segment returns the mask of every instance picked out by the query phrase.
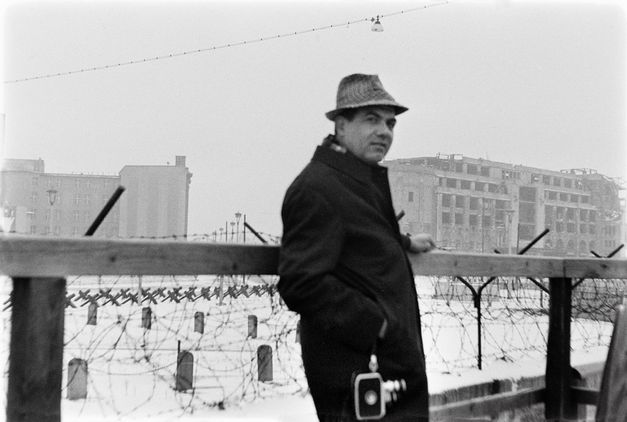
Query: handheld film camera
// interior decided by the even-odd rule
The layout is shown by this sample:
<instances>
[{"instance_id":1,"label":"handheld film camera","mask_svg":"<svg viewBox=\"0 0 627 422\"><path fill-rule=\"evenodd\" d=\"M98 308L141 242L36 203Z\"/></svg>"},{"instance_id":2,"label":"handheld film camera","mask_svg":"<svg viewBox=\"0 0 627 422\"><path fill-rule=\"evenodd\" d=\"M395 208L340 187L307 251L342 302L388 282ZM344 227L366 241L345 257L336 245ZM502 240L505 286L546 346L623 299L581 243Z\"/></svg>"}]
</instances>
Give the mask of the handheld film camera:
<instances>
[{"instance_id":1,"label":"handheld film camera","mask_svg":"<svg viewBox=\"0 0 627 422\"><path fill-rule=\"evenodd\" d=\"M370 359L369 368L372 372L355 374L353 382L353 391L355 412L357 420L374 420L383 418L386 414L386 404L396 401L400 392L406 391L406 383L404 379L384 381L378 371L377 357L373 354Z\"/></svg>"}]
</instances>

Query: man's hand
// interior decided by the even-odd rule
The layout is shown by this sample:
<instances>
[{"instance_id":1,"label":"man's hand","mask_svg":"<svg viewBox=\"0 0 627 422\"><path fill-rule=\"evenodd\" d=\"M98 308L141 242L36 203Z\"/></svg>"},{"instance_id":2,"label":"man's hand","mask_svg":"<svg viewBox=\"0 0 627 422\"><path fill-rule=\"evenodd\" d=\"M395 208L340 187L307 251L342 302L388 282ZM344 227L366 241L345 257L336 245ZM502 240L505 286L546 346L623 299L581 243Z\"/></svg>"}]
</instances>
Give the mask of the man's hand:
<instances>
[{"instance_id":1,"label":"man's hand","mask_svg":"<svg viewBox=\"0 0 627 422\"><path fill-rule=\"evenodd\" d=\"M436 245L432 238L430 234L424 233L413 235L408 235L410 242L409 252L416 253L420 253L427 252L435 248Z\"/></svg>"}]
</instances>

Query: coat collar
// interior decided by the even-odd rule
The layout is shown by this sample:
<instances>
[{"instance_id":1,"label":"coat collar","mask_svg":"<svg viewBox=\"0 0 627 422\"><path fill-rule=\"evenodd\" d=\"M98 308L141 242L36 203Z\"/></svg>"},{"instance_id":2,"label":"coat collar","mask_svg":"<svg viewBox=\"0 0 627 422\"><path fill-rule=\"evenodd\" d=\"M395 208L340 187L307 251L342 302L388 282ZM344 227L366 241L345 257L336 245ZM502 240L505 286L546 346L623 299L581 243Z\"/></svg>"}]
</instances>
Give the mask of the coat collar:
<instances>
[{"instance_id":1,"label":"coat collar","mask_svg":"<svg viewBox=\"0 0 627 422\"><path fill-rule=\"evenodd\" d=\"M312 160L323 163L364 183L370 183L374 174L387 175L387 168L377 164L371 165L364 162L348 151L343 153L337 151L327 146L322 145L317 147Z\"/></svg>"}]
</instances>

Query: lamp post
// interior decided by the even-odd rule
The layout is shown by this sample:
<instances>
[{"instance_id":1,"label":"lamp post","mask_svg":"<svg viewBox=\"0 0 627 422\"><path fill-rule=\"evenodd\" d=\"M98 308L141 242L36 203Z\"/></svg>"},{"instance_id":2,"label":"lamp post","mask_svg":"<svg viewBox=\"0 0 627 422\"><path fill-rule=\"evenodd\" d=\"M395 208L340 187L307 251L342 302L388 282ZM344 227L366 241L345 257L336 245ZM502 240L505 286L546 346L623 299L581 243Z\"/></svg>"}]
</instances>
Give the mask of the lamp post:
<instances>
[{"instance_id":1,"label":"lamp post","mask_svg":"<svg viewBox=\"0 0 627 422\"><path fill-rule=\"evenodd\" d=\"M242 213L238 211L238 212L235 213L236 223L237 227L236 232L236 242L240 241L239 240L239 223L241 216L242 218Z\"/></svg>"},{"instance_id":2,"label":"lamp post","mask_svg":"<svg viewBox=\"0 0 627 422\"><path fill-rule=\"evenodd\" d=\"M231 227L231 242L235 241L234 240L235 234L235 222L231 221L230 223Z\"/></svg>"},{"instance_id":3,"label":"lamp post","mask_svg":"<svg viewBox=\"0 0 627 422\"><path fill-rule=\"evenodd\" d=\"M50 189L48 190L47 190L50 207L49 226L49 234L52 235L53 233L53 226L52 222L53 218L53 211L54 203L56 202L58 191L54 189Z\"/></svg>"},{"instance_id":4,"label":"lamp post","mask_svg":"<svg viewBox=\"0 0 627 422\"><path fill-rule=\"evenodd\" d=\"M513 214L515 211L512 209L507 209L506 211L505 209L506 217L506 228L507 244L507 248L508 254L511 254L511 233Z\"/></svg>"}]
</instances>

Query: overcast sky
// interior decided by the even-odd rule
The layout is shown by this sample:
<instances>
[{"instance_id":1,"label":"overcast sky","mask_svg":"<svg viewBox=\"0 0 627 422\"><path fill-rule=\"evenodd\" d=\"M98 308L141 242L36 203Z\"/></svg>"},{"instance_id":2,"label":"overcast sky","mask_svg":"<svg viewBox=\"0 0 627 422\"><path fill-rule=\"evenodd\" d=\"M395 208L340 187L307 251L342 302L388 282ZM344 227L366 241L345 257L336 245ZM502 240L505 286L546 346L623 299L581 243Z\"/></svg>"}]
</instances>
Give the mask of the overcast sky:
<instances>
[{"instance_id":1,"label":"overcast sky","mask_svg":"<svg viewBox=\"0 0 627 422\"><path fill-rule=\"evenodd\" d=\"M626 40L625 9L619 1L463 1L403 2L391 1L205 2L159 1L117 2L105 1L13 1L3 15L3 109L5 125L2 153L7 158L43 158L47 172L117 174L125 164L173 164L175 155L185 155L191 173L189 233L209 233L231 221L236 210L247 214L248 221L259 231L281 235L280 206L286 187L309 160L316 145L333 129L323 113L334 108L337 83L346 73L377 73L388 91L411 110L399 117L390 159L451 153L549 169L592 168L611 177L625 177L626 95ZM371 32L369 18L382 14L383 33ZM130 65L124 63L157 57L169 57ZM243 41L247 44L206 50Z\"/></svg>"}]
</instances>

